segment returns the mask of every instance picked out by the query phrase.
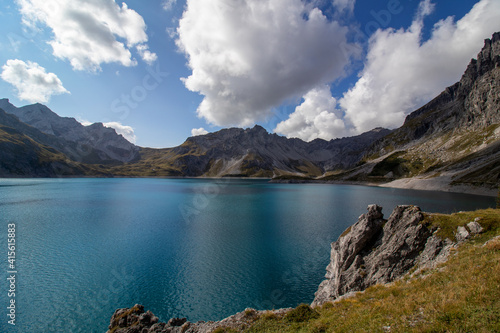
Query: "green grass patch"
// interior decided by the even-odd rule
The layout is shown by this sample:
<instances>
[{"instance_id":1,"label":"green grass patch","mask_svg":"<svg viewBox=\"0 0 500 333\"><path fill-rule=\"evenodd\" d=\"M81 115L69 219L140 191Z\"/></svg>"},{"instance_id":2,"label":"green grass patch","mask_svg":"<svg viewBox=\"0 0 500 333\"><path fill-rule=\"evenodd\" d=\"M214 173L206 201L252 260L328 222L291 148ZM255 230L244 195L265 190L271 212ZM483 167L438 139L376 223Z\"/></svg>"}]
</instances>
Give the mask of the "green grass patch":
<instances>
[{"instance_id":1,"label":"green grass patch","mask_svg":"<svg viewBox=\"0 0 500 333\"><path fill-rule=\"evenodd\" d=\"M480 223L486 231L472 240L461 245L438 270L429 270L411 278L406 278L387 285L375 285L353 297L312 309L304 304L291 311L283 318L270 315L259 318L246 332L257 333L262 332L271 333L298 332L309 333L334 332L500 332L500 240L491 241L484 245L486 241L500 234L500 210L489 209L472 212L462 212L450 215L426 214L428 227L440 227L440 233L446 234L457 227L480 217Z\"/></svg>"},{"instance_id":2,"label":"green grass patch","mask_svg":"<svg viewBox=\"0 0 500 333\"><path fill-rule=\"evenodd\" d=\"M306 322L312 319L319 317L319 313L315 310L311 308L308 304L300 304L300 305L290 311L286 314L284 319L287 321L300 323L301 322Z\"/></svg>"},{"instance_id":3,"label":"green grass patch","mask_svg":"<svg viewBox=\"0 0 500 333\"><path fill-rule=\"evenodd\" d=\"M460 212L449 215L445 214L425 214L424 222L431 228L439 228L437 235L442 238L448 238L455 241L454 235L458 226L464 226L479 217L479 223L485 230L485 232L500 232L499 228L500 226L500 211L497 209L487 209L485 210L480 210L472 212Z\"/></svg>"},{"instance_id":4,"label":"green grass patch","mask_svg":"<svg viewBox=\"0 0 500 333\"><path fill-rule=\"evenodd\" d=\"M380 162L375 165L372 171L369 175L371 177L385 177L392 172L392 176L388 178L397 178L409 176L413 176L421 173L424 169L424 162L419 158L411 158L408 156L406 151L399 151L390 155Z\"/></svg>"},{"instance_id":5,"label":"green grass patch","mask_svg":"<svg viewBox=\"0 0 500 333\"><path fill-rule=\"evenodd\" d=\"M232 328L226 327L219 327L212 332L213 333L238 333L238 331Z\"/></svg>"},{"instance_id":6,"label":"green grass patch","mask_svg":"<svg viewBox=\"0 0 500 333\"><path fill-rule=\"evenodd\" d=\"M473 147L479 146L483 144L487 144L492 143L495 139L494 135L494 131L500 126L500 124L493 124L481 131L472 132L468 132L464 135L452 145L449 149L449 151L454 152L470 152Z\"/></svg>"}]
</instances>

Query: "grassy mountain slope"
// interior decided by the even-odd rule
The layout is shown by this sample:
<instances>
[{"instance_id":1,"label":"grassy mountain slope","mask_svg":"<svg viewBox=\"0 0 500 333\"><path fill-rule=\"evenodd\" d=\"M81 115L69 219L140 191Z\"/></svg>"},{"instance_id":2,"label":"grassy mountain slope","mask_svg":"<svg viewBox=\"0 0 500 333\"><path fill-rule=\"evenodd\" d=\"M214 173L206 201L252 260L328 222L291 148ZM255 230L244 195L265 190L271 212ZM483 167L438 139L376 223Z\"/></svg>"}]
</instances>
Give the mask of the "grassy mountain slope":
<instances>
[{"instance_id":1,"label":"grassy mountain slope","mask_svg":"<svg viewBox=\"0 0 500 333\"><path fill-rule=\"evenodd\" d=\"M87 176L105 175L104 171L99 169L99 167L90 166L70 160L64 154L49 146L41 144L24 134L12 128L0 124L0 176L10 177L23 176L53 177L62 176Z\"/></svg>"},{"instance_id":2,"label":"grassy mountain slope","mask_svg":"<svg viewBox=\"0 0 500 333\"><path fill-rule=\"evenodd\" d=\"M489 209L473 212L464 212L451 215L429 214L428 218L432 221L433 225L441 227L443 236L453 236L452 230L479 217L487 232L457 247L447 262L434 270L424 270L387 285L376 285L351 297L332 303L327 303L320 307L312 309L305 305L297 307L284 316L278 316L272 312L258 316L246 332L371 332L500 332L500 210ZM234 332L237 330L220 328L219 332Z\"/></svg>"},{"instance_id":3,"label":"grassy mountain slope","mask_svg":"<svg viewBox=\"0 0 500 333\"><path fill-rule=\"evenodd\" d=\"M360 166L356 168L329 175L322 180L344 180L378 182L396 186L404 186L411 183L410 179L421 180L424 185L435 184L436 190L441 186L455 186L464 185L485 187L494 189L498 187L500 170L500 33L496 33L491 40L486 40L485 45L476 58L472 60L460 81L449 87L435 99L408 116L403 126L373 144L367 151Z\"/></svg>"},{"instance_id":4,"label":"grassy mountain slope","mask_svg":"<svg viewBox=\"0 0 500 333\"><path fill-rule=\"evenodd\" d=\"M373 141L381 138L392 131L382 129L376 129L358 136L327 141L318 139L308 143L298 139L289 139L274 134L270 134L263 128L258 126L249 129L229 128L205 135L188 138L183 144L177 147L164 149L157 149L141 148L139 161L113 168L112 172L116 174L127 174L155 176L225 177L264 177L268 178L285 175L292 175L306 177L317 177L323 175L326 170L352 167L361 159L366 149Z\"/></svg>"},{"instance_id":5,"label":"grassy mountain slope","mask_svg":"<svg viewBox=\"0 0 500 333\"><path fill-rule=\"evenodd\" d=\"M95 162L103 162L99 157L97 152L89 146L81 145L44 133L37 129L22 122L16 117L0 109L0 177L49 177L72 176L108 176L107 166ZM117 161L106 161L111 164Z\"/></svg>"},{"instance_id":6,"label":"grassy mountain slope","mask_svg":"<svg viewBox=\"0 0 500 333\"><path fill-rule=\"evenodd\" d=\"M0 99L0 108L4 110L7 114L15 116L22 124L29 125L32 129L36 129L42 133L52 137L52 141L60 143L56 148L69 156L73 160L85 163L115 163L128 162L136 159L138 147L129 142L122 136L116 133L115 129L107 128L101 123L95 123L88 126L84 126L75 119L67 117L61 117L44 105L38 103L18 108L11 104L8 99Z\"/></svg>"}]
</instances>

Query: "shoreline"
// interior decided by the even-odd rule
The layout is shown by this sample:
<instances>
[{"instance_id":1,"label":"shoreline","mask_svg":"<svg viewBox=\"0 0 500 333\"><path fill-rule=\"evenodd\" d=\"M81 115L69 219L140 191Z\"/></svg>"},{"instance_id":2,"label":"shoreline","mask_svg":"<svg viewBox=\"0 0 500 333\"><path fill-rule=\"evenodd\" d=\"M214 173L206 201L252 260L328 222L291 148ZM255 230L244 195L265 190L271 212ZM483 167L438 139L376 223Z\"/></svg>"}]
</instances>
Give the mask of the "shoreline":
<instances>
[{"instance_id":1,"label":"shoreline","mask_svg":"<svg viewBox=\"0 0 500 333\"><path fill-rule=\"evenodd\" d=\"M296 184L305 183L331 184L346 185L353 185L379 187L416 190L421 191L433 191L447 193L457 193L474 195L492 197L496 197L498 189L465 185L451 185L443 180L439 181L435 179L407 178L403 178L384 183L365 182L355 181L352 182L348 181L325 181L312 179L308 180L307 179L301 180L271 180L270 183L292 183Z\"/></svg>"},{"instance_id":2,"label":"shoreline","mask_svg":"<svg viewBox=\"0 0 500 333\"><path fill-rule=\"evenodd\" d=\"M351 185L379 187L416 190L421 191L432 191L448 193L457 193L474 195L492 197L498 196L498 188L491 188L461 184L457 185L451 185L451 177L427 178L417 178L419 177L397 179L384 183L354 181L310 179L276 179L265 177L193 177L171 176L75 176L47 177L22 176L17 177L0 177L0 181L3 179L186 179L209 180L223 180L228 181L232 179L239 180L268 180L269 183L286 184L320 184L343 185Z\"/></svg>"}]
</instances>

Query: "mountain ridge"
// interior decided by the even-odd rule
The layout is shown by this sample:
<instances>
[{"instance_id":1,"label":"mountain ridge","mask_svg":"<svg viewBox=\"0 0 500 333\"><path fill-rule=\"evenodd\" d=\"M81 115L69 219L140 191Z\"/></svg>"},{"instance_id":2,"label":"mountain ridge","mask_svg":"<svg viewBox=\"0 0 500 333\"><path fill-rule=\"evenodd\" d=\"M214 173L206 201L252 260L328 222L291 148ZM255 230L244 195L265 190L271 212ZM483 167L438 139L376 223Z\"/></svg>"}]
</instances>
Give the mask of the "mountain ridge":
<instances>
[{"instance_id":1,"label":"mountain ridge","mask_svg":"<svg viewBox=\"0 0 500 333\"><path fill-rule=\"evenodd\" d=\"M15 116L21 121L37 129L46 134L52 135L66 141L74 142L81 146L86 145L97 151L103 161L110 160L115 160L121 162L130 162L137 158L138 148L116 132L115 129L104 127L102 123L94 123L88 126L83 125L73 118L67 117L61 117L44 105L37 103L18 108L11 104L8 99L0 99L0 108L6 112ZM83 155L81 161L85 160Z\"/></svg>"},{"instance_id":2,"label":"mountain ridge","mask_svg":"<svg viewBox=\"0 0 500 333\"><path fill-rule=\"evenodd\" d=\"M379 128L353 137L341 138L328 141L319 139L309 142L268 133L265 129L257 125L252 128L229 128L203 135L190 137L177 147L158 149L138 147L125 140L122 136L98 123L84 127L74 119L60 117L45 106L38 104L17 108L5 99L0 99L0 106L31 128L23 127L0 116L0 124L9 127L2 119L35 141L56 150L72 162L86 164L82 175L134 177L264 177L283 182L298 181L337 182L357 183L396 187L496 194L500 176L500 33L496 32L491 39L486 39L483 47L475 59L471 60L459 82L450 86L428 103L407 116L403 125L393 130ZM39 176L35 166L22 176ZM50 137L33 133L33 128Z\"/></svg>"},{"instance_id":3,"label":"mountain ridge","mask_svg":"<svg viewBox=\"0 0 500 333\"><path fill-rule=\"evenodd\" d=\"M494 33L491 39L486 39L483 47L476 59L472 59L459 82L448 87L440 94L428 103L407 116L403 125L385 137L372 144L363 158L364 164L360 167L348 170L338 175L330 175L323 180L350 181L384 183L388 186L421 189L440 189L466 191L468 187L478 187L489 188L492 195L498 186L500 171L500 157L498 150L500 135L500 33Z\"/></svg>"}]
</instances>

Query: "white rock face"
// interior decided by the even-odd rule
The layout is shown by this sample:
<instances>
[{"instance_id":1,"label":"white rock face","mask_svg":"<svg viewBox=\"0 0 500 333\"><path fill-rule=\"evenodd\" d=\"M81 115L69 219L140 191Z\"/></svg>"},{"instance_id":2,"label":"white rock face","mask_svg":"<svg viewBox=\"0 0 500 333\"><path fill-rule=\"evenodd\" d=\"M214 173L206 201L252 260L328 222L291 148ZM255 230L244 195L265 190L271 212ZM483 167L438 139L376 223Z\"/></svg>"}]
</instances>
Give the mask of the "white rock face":
<instances>
[{"instance_id":1,"label":"white rock face","mask_svg":"<svg viewBox=\"0 0 500 333\"><path fill-rule=\"evenodd\" d=\"M461 226L460 225L457 229L457 232L455 233L455 237L458 242L462 242L469 238L470 236L470 234L465 227Z\"/></svg>"},{"instance_id":2,"label":"white rock face","mask_svg":"<svg viewBox=\"0 0 500 333\"><path fill-rule=\"evenodd\" d=\"M470 230L471 234L475 235L478 234L482 233L484 231L483 227L479 224L477 220L476 220L467 224L467 228Z\"/></svg>"}]
</instances>

